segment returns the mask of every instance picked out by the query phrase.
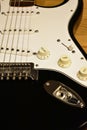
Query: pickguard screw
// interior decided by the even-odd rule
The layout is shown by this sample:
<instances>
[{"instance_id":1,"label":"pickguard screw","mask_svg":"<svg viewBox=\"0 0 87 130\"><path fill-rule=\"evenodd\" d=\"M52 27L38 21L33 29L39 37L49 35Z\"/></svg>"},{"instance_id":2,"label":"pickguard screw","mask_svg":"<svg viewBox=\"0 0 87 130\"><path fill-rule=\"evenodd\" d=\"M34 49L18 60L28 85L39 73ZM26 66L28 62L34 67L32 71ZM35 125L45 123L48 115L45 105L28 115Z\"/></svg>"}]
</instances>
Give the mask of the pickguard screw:
<instances>
[{"instance_id":1,"label":"pickguard screw","mask_svg":"<svg viewBox=\"0 0 87 130\"><path fill-rule=\"evenodd\" d=\"M40 65L36 64L36 68L37 67Z\"/></svg>"}]
</instances>

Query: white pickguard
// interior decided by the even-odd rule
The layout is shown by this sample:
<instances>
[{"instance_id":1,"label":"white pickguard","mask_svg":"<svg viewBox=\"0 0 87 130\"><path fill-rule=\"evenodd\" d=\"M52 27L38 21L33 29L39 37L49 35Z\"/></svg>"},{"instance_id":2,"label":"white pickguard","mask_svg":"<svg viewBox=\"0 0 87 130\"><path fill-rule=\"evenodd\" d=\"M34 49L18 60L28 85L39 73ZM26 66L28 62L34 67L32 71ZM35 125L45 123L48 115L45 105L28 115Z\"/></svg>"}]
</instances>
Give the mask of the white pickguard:
<instances>
[{"instance_id":1,"label":"white pickguard","mask_svg":"<svg viewBox=\"0 0 87 130\"><path fill-rule=\"evenodd\" d=\"M35 69L46 69L60 72L72 79L76 82L80 84L85 87L87 87L87 80L84 81L79 79L77 76L77 74L80 69L80 68L85 66L87 69L87 60L80 51L75 44L72 39L68 31L68 26L71 19L77 8L79 0L69 0L68 2L61 6L52 8L46 8L34 6L30 7L19 7L21 8L15 7L10 7L9 4L9 0L5 0L1 1L1 12L5 12L3 14L0 13L0 32L1 30L0 37L0 47L4 47L0 51L0 62L32 62L35 64ZM66 68L61 68L57 63L59 59L62 55L66 55L70 57L71 61L71 63L70 67ZM33 55L33 53L37 53L38 51L41 47L44 47L48 49L50 53L50 55L47 59L43 60L38 59L36 55ZM73 53L66 48L70 46L72 46L75 51L75 53ZM14 11L13 16L12 15L11 11ZM60 39L60 42L57 42L57 39ZM12 52L11 49L11 48L15 49ZM19 11L19 13L18 14L15 12ZM22 14L21 11L25 11ZM27 51L31 51L28 54ZM16 50L19 49L18 53ZM37 67L36 64L37 64L39 65ZM20 32L17 30L21 30ZM7 30L12 29L9 31ZM10 11L9 12L9 13L6 12ZM16 29L16 31L13 30ZM25 12L28 11L27 13ZM24 52L21 51L23 50Z\"/></svg>"}]
</instances>

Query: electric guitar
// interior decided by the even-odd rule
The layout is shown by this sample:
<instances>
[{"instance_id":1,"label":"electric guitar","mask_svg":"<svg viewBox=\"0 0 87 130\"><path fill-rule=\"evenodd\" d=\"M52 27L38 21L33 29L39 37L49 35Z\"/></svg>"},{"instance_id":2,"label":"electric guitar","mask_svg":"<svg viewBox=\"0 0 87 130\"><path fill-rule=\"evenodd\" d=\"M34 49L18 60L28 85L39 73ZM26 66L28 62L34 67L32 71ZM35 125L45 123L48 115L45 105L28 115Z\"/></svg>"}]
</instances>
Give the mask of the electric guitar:
<instances>
[{"instance_id":1,"label":"electric guitar","mask_svg":"<svg viewBox=\"0 0 87 130\"><path fill-rule=\"evenodd\" d=\"M55 2L52 0L34 0L2 0L0 3L0 82L1 84L0 89L2 97L4 97L4 105L2 105L2 110L5 111L1 114L5 113L5 117L10 123L10 118L16 120L15 126L11 119L11 125L9 122L9 129L17 128L26 129L44 129L59 130L57 129L66 130L77 129L83 122L87 121L87 56L75 38L73 34L73 26L82 9L82 0L55 0ZM6 110L6 104L10 107Z\"/></svg>"}]
</instances>

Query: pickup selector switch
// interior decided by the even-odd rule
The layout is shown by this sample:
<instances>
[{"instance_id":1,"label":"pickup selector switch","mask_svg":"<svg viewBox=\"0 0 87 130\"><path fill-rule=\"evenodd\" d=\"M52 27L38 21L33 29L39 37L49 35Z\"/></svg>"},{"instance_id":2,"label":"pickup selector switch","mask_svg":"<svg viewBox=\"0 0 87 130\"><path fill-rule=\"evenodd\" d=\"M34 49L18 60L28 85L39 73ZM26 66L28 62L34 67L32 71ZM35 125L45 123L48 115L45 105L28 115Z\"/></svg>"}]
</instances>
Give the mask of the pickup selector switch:
<instances>
[{"instance_id":1,"label":"pickup selector switch","mask_svg":"<svg viewBox=\"0 0 87 130\"><path fill-rule=\"evenodd\" d=\"M70 66L71 64L71 59L68 57L70 56L64 55L63 56L62 55L58 61L58 65L63 68L66 68Z\"/></svg>"},{"instance_id":2,"label":"pickup selector switch","mask_svg":"<svg viewBox=\"0 0 87 130\"><path fill-rule=\"evenodd\" d=\"M82 80L87 81L87 67L83 67L78 71L77 76L80 80Z\"/></svg>"},{"instance_id":3,"label":"pickup selector switch","mask_svg":"<svg viewBox=\"0 0 87 130\"><path fill-rule=\"evenodd\" d=\"M44 60L48 58L50 55L50 53L48 49L41 47L38 52L37 55L37 56L40 60Z\"/></svg>"}]
</instances>

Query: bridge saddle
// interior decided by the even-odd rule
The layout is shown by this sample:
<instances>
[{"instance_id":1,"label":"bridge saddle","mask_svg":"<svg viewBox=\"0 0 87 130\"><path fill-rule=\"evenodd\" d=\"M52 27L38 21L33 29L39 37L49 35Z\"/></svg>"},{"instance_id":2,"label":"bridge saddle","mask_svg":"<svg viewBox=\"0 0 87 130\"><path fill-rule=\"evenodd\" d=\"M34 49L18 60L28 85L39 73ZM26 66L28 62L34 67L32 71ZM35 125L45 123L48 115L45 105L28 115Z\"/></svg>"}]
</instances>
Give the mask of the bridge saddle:
<instances>
[{"instance_id":1,"label":"bridge saddle","mask_svg":"<svg viewBox=\"0 0 87 130\"><path fill-rule=\"evenodd\" d=\"M1 80L7 79L6 80L12 79L13 80L19 79L20 80L24 79L27 80L30 78L33 80L38 80L38 70L35 70L34 68L34 64L32 63L0 63L0 76Z\"/></svg>"}]
</instances>

